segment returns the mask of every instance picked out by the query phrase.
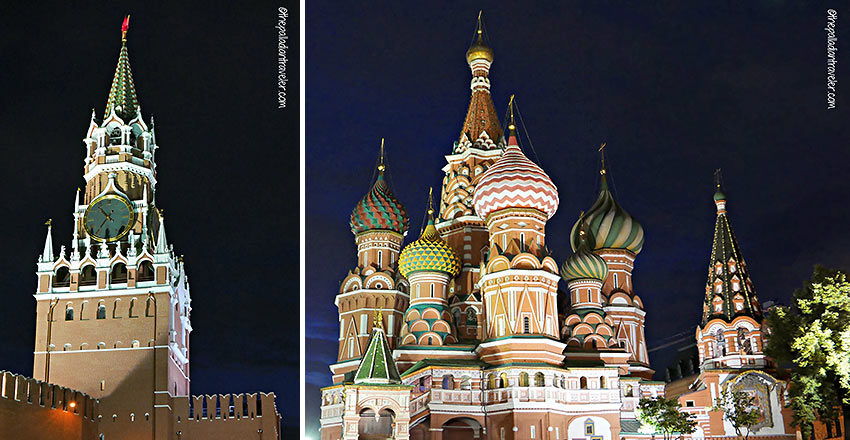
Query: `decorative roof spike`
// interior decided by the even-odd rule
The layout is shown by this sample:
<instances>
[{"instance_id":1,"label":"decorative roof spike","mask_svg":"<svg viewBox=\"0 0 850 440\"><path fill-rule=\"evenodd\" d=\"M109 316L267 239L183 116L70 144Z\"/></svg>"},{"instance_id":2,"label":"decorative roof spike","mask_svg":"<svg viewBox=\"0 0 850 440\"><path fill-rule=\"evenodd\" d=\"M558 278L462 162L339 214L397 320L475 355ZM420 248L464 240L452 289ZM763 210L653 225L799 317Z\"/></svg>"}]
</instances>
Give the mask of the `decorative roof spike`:
<instances>
[{"instance_id":1,"label":"decorative roof spike","mask_svg":"<svg viewBox=\"0 0 850 440\"><path fill-rule=\"evenodd\" d=\"M605 164L605 153L604 148L608 145L604 141L600 146L598 150L600 154L601 160L601 166L600 170L601 180L601 187L607 190L608 188L606 175L607 171Z\"/></svg>"},{"instance_id":2,"label":"decorative roof spike","mask_svg":"<svg viewBox=\"0 0 850 440\"><path fill-rule=\"evenodd\" d=\"M714 195L714 199L716 206L718 215L725 214L726 212L726 197L722 190L722 178L721 169L715 169L715 180L716 190Z\"/></svg>"},{"instance_id":3,"label":"decorative roof spike","mask_svg":"<svg viewBox=\"0 0 850 440\"><path fill-rule=\"evenodd\" d=\"M45 223L47 226L47 231L46 238L43 250L39 260L41 262L53 262L54 258L52 238L52 219L48 219Z\"/></svg>"},{"instance_id":4,"label":"decorative roof spike","mask_svg":"<svg viewBox=\"0 0 850 440\"><path fill-rule=\"evenodd\" d=\"M509 131L509 137L516 137L516 128L514 116L514 102L515 94L511 94L509 102L510 120L508 127Z\"/></svg>"},{"instance_id":5,"label":"decorative roof spike","mask_svg":"<svg viewBox=\"0 0 850 440\"><path fill-rule=\"evenodd\" d=\"M157 240L156 241L155 253L158 254L168 253L170 249L167 244L164 222L164 217L163 212L161 209L159 212L160 223Z\"/></svg>"},{"instance_id":6,"label":"decorative roof spike","mask_svg":"<svg viewBox=\"0 0 850 440\"><path fill-rule=\"evenodd\" d=\"M130 66L129 57L126 45L126 35L129 25L129 14L124 20L122 27L122 44L116 69L109 95L104 115L104 119L108 119L110 113L114 110L115 114L123 120L128 121L132 119L136 116L139 106L131 71Z\"/></svg>"},{"instance_id":7,"label":"decorative roof spike","mask_svg":"<svg viewBox=\"0 0 850 440\"><path fill-rule=\"evenodd\" d=\"M356 371L354 381L355 384L401 384L400 374L394 361L382 326L377 325L373 327L368 347ZM381 312L376 311L376 316Z\"/></svg>"},{"instance_id":8,"label":"decorative roof spike","mask_svg":"<svg viewBox=\"0 0 850 440\"><path fill-rule=\"evenodd\" d=\"M384 138L382 138L381 141L380 152L380 156L378 168L379 173L383 174L384 170L385 170L384 159Z\"/></svg>"}]
</instances>

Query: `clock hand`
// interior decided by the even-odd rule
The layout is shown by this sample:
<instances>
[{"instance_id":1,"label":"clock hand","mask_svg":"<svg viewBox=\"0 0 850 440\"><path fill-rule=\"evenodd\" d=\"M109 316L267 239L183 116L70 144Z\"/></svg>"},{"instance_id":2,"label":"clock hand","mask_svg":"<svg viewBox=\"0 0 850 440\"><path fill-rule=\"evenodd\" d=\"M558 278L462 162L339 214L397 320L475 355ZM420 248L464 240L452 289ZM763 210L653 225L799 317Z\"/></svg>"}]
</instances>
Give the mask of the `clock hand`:
<instances>
[{"instance_id":1,"label":"clock hand","mask_svg":"<svg viewBox=\"0 0 850 440\"><path fill-rule=\"evenodd\" d=\"M104 219L102 223L99 225L97 229L100 230L103 226L107 220L109 218L105 219Z\"/></svg>"}]
</instances>

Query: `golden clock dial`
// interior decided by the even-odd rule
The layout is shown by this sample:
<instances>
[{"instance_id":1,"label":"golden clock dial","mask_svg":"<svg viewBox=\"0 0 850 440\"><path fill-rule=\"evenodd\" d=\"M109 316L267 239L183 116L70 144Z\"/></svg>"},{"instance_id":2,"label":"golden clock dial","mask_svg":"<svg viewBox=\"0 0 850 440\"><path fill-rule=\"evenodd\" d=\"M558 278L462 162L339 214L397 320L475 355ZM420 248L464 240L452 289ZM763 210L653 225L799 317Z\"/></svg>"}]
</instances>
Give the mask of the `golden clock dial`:
<instances>
[{"instance_id":1,"label":"golden clock dial","mask_svg":"<svg viewBox=\"0 0 850 440\"><path fill-rule=\"evenodd\" d=\"M129 232L133 224L134 214L131 203L122 197L115 195L105 195L96 199L89 204L84 217L84 225L87 232L90 236L100 241L105 241L109 242L118 240Z\"/></svg>"}]
</instances>

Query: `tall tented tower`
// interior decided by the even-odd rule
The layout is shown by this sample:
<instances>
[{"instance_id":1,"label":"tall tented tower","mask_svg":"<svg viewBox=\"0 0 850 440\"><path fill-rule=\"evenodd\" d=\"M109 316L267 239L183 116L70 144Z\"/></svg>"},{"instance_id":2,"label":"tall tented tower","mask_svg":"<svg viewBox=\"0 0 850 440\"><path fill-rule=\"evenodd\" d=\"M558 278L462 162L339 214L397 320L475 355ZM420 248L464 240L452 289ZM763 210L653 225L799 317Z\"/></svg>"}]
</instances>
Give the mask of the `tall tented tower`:
<instances>
[{"instance_id":1,"label":"tall tented tower","mask_svg":"<svg viewBox=\"0 0 850 440\"><path fill-rule=\"evenodd\" d=\"M559 334L557 303L558 268L545 246L545 224L556 212L559 200L557 188L545 172L522 153L517 141L514 122L512 117L507 149L502 157L485 172L474 195L475 209L486 221L490 240L488 258L482 265L479 283L485 310L485 341L479 347L481 360L491 364L499 364L532 360L557 365L563 361L564 344L557 341Z\"/></svg>"},{"instance_id":2,"label":"tall tented tower","mask_svg":"<svg viewBox=\"0 0 850 440\"><path fill-rule=\"evenodd\" d=\"M450 285L450 305L458 326L458 338L463 341L474 341L483 339L483 321L479 316L482 312L480 293L476 291L480 264L488 250L488 232L483 218L475 212L472 199L474 192L483 174L501 155L506 144L490 92L490 68L494 60L493 50L489 46L480 13L473 43L466 53L466 60L472 72L470 105L459 138L454 144L451 154L445 156L447 161L440 199L440 212L436 227L443 239L450 245L461 261L460 275Z\"/></svg>"},{"instance_id":3,"label":"tall tented tower","mask_svg":"<svg viewBox=\"0 0 850 440\"><path fill-rule=\"evenodd\" d=\"M85 156L83 172L85 191L76 190L70 250L62 245L56 255L49 221L44 249L37 262L36 321L33 376L37 380L82 392L99 401L98 438L208 438L211 430L233 438L256 438L257 429L266 429L268 438L279 438L279 417L274 406L274 395L229 395L192 397L190 393L190 370L191 296L184 263L167 240L163 212L156 205L156 138L153 121L144 121L131 74L127 43L128 15L122 29L122 44L103 119L93 114L84 140ZM246 417L223 426L217 423L196 424L196 419L212 420L205 409L221 412L220 421L234 415L236 405ZM262 405L266 405L266 419L262 419Z\"/></svg>"},{"instance_id":4,"label":"tall tented tower","mask_svg":"<svg viewBox=\"0 0 850 440\"><path fill-rule=\"evenodd\" d=\"M604 311L613 324L613 337L629 354L629 370L631 375L651 380L654 371L650 369L644 329L645 313L642 299L635 293L632 281L632 273L637 255L642 249L644 242L643 228L614 198L608 186L604 157L601 172L601 187L596 201L585 214L582 220L576 222L571 231L571 243L574 251L579 250L581 223L585 221L585 230L589 235L588 240L593 243L592 251L604 259L608 268L607 275L603 282L601 290L604 298Z\"/></svg>"},{"instance_id":5,"label":"tall tented tower","mask_svg":"<svg viewBox=\"0 0 850 440\"><path fill-rule=\"evenodd\" d=\"M370 337L372 326L371 314L377 308L386 312L385 336L391 349L398 345L403 315L409 304L409 282L398 272L398 262L403 240L408 230L409 220L405 208L390 190L385 177L386 167L383 158L383 143L382 139L380 160L377 169L377 178L369 191L354 207L349 222L357 247L357 265L342 282L335 302L338 308L340 328L338 362L331 366L334 382L341 382L345 374L355 370L366 349Z\"/></svg>"},{"instance_id":6,"label":"tall tented tower","mask_svg":"<svg viewBox=\"0 0 850 440\"><path fill-rule=\"evenodd\" d=\"M38 263L38 276L34 378L80 390L102 400L101 410L106 414L147 416L163 420L170 419L167 396L189 395L190 377L188 346L191 329L189 285L182 260L174 252L166 237L163 217L155 202L156 175L155 154L157 147L153 123L143 119L131 73L125 28L116 69L102 122L93 114L84 141L86 154L83 172L86 184L82 199L78 191L74 201L74 225L69 254L63 245L58 256L44 251ZM152 426L137 424L103 425L104 434L109 438L113 430L127 435L149 432ZM49 227L46 248L52 247Z\"/></svg>"},{"instance_id":7,"label":"tall tented tower","mask_svg":"<svg viewBox=\"0 0 850 440\"><path fill-rule=\"evenodd\" d=\"M717 213L713 243L706 284L703 308L703 318L696 334L702 370L721 369L752 369L769 367L769 362L763 352L763 338L761 327L763 316L745 261L728 218L726 206L726 197L718 183L714 197Z\"/></svg>"}]
</instances>

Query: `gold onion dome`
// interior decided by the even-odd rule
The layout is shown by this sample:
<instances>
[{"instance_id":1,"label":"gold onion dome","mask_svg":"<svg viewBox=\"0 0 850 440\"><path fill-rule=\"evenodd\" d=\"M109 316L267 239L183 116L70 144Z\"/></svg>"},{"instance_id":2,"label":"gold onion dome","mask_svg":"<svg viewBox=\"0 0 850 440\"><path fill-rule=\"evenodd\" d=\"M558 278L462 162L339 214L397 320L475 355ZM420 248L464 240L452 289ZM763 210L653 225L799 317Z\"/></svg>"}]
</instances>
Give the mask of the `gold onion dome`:
<instances>
[{"instance_id":1,"label":"gold onion dome","mask_svg":"<svg viewBox=\"0 0 850 440\"><path fill-rule=\"evenodd\" d=\"M583 215L576 224L580 224L578 235L578 245L575 253L566 260L561 267L561 275L566 281L570 281L582 279L592 279L603 281L606 279L608 272L608 266L604 259L590 250L594 248L593 236L585 232L588 227Z\"/></svg>"},{"instance_id":2,"label":"gold onion dome","mask_svg":"<svg viewBox=\"0 0 850 440\"><path fill-rule=\"evenodd\" d=\"M475 60L482 59L492 63L494 59L493 50L484 42L483 29L481 18L481 13L479 13L475 41L466 53L467 62L470 64Z\"/></svg>"},{"instance_id":3,"label":"gold onion dome","mask_svg":"<svg viewBox=\"0 0 850 440\"><path fill-rule=\"evenodd\" d=\"M592 236L594 244L591 250L608 249L625 249L637 254L641 251L644 241L644 232L641 225L619 205L609 190L604 172L603 171L601 190L595 203L585 214L584 218L587 225L587 232ZM578 248L579 240L579 222L576 222L571 231L571 244L574 251Z\"/></svg>"},{"instance_id":4,"label":"gold onion dome","mask_svg":"<svg viewBox=\"0 0 850 440\"><path fill-rule=\"evenodd\" d=\"M474 61L479 59L483 59L491 63L493 62L494 58L493 50L488 46L484 43L483 39L480 33L475 43L470 47L466 53L466 58L468 63L472 63Z\"/></svg>"},{"instance_id":5,"label":"gold onion dome","mask_svg":"<svg viewBox=\"0 0 850 440\"><path fill-rule=\"evenodd\" d=\"M379 167L379 174L372 188L356 205L351 213L350 222L351 230L355 235L369 230L389 230L403 235L407 233L409 221L406 210L390 190L383 176L383 162Z\"/></svg>"},{"instance_id":6,"label":"gold onion dome","mask_svg":"<svg viewBox=\"0 0 850 440\"><path fill-rule=\"evenodd\" d=\"M402 251L399 258L399 269L402 275L406 277L415 272L441 272L447 274L452 278L456 277L460 270L460 261L452 249L439 235L434 225L433 216L433 209L429 209L429 220L424 230L419 238L405 247Z\"/></svg>"}]
</instances>

